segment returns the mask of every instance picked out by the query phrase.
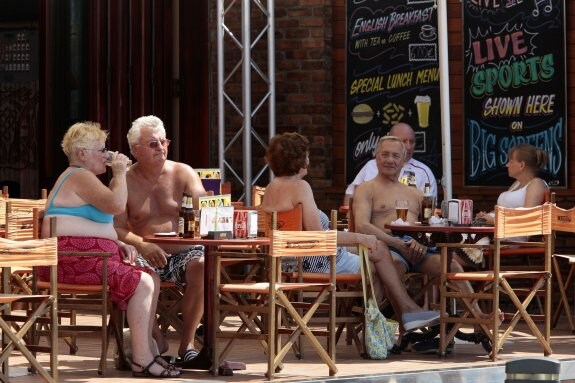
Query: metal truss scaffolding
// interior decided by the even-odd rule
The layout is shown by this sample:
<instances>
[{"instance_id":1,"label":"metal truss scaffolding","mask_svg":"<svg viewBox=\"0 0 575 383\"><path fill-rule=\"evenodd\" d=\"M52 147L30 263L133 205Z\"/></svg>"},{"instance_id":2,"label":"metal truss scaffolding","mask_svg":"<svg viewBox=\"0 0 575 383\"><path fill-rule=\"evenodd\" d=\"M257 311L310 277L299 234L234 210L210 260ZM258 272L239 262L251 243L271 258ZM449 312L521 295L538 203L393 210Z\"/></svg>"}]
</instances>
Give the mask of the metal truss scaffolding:
<instances>
[{"instance_id":1,"label":"metal truss scaffolding","mask_svg":"<svg viewBox=\"0 0 575 383\"><path fill-rule=\"evenodd\" d=\"M267 165L262 165L260 169L253 169L252 143L266 147L269 140L275 133L275 81L274 0L217 0L217 45L218 127L218 153L219 165L224 182L228 174L236 179L245 189L239 200L244 200L246 204L250 204L252 187L267 170ZM264 138L255 131L253 123L257 116L267 114L268 137ZM237 149L241 145L243 163L237 164L238 160ZM253 84L257 84L257 92L251 90ZM241 12L241 28L237 18ZM237 90L241 78L241 92ZM262 45L267 52L260 52Z\"/></svg>"}]
</instances>

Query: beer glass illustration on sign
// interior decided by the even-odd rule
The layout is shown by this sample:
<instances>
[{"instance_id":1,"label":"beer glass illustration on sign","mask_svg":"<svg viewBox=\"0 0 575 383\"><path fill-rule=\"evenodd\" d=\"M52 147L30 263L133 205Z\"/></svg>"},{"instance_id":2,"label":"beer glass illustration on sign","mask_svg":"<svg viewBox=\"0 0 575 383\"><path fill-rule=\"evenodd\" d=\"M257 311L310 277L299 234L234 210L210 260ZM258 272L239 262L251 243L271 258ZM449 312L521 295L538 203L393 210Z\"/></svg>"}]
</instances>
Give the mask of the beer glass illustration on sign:
<instances>
[{"instance_id":1,"label":"beer glass illustration on sign","mask_svg":"<svg viewBox=\"0 0 575 383\"><path fill-rule=\"evenodd\" d=\"M426 95L417 95L414 101L416 105L418 116L418 123L420 128L427 128L429 125L429 113L431 101L430 97Z\"/></svg>"}]
</instances>

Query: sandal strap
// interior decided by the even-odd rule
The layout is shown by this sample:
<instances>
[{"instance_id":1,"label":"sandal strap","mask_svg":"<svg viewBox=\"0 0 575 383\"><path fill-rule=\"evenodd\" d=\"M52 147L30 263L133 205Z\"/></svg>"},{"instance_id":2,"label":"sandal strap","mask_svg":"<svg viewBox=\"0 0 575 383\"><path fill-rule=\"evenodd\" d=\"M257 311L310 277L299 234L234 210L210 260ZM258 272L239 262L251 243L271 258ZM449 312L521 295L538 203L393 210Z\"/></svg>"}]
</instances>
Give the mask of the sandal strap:
<instances>
[{"instance_id":1,"label":"sandal strap","mask_svg":"<svg viewBox=\"0 0 575 383\"><path fill-rule=\"evenodd\" d=\"M174 375L172 375L172 371L175 372L180 372L177 370L163 367L163 366L156 361L156 358L155 358L146 366L145 367L136 362L132 361L130 362L134 365L142 369L139 373L144 374L147 376L154 377L176 377L180 376L180 374ZM152 374L149 369L153 364L158 364L162 369L162 370L159 375Z\"/></svg>"},{"instance_id":2,"label":"sandal strap","mask_svg":"<svg viewBox=\"0 0 575 383\"><path fill-rule=\"evenodd\" d=\"M173 364L169 362L160 355L156 355L154 358L154 361L163 368L170 371L177 371L176 366ZM165 366L160 362L162 362L168 365Z\"/></svg>"}]
</instances>

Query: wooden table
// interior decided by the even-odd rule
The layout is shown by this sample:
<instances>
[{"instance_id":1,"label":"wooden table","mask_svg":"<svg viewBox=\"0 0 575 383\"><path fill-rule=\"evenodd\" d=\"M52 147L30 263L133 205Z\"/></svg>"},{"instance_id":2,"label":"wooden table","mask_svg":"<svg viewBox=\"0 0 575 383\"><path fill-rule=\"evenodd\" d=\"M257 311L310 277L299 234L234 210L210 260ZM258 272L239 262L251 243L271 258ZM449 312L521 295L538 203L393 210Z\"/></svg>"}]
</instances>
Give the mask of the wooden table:
<instances>
[{"instance_id":1,"label":"wooden table","mask_svg":"<svg viewBox=\"0 0 575 383\"><path fill-rule=\"evenodd\" d=\"M433 239L433 243L440 242L450 243L455 241L456 237L460 237L465 234L469 235L476 234L474 235L480 234L492 236L494 233L494 226L475 226L453 225L448 224L444 225L431 225L416 223L411 223L409 224L385 224L384 228L389 230L396 235L410 235L417 240L422 239L427 234L431 234L431 238ZM423 244L427 246L424 242Z\"/></svg>"},{"instance_id":2,"label":"wooden table","mask_svg":"<svg viewBox=\"0 0 575 383\"><path fill-rule=\"evenodd\" d=\"M211 367L212 372L217 372L217 366L211 366L212 356L212 347L214 340L213 311L213 292L215 291L214 280L214 258L209 256L210 251L216 250L218 246L226 245L231 246L268 246L270 241L268 237L228 239L186 238L176 237L170 237L149 235L144 237L144 241L160 245L181 245L188 246L201 245L205 246L204 265L204 343L203 348L198 357L194 359L198 361L198 369L210 369Z\"/></svg>"}]
</instances>

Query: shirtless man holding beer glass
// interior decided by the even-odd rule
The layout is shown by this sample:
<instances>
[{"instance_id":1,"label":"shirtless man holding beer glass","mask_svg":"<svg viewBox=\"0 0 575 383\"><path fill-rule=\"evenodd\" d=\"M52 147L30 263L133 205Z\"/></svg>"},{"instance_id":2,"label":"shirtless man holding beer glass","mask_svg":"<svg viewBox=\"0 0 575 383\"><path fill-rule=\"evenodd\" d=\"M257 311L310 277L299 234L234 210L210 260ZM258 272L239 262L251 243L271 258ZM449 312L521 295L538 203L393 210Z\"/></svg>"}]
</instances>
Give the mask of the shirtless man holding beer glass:
<instances>
[{"instance_id":1,"label":"shirtless man holding beer glass","mask_svg":"<svg viewBox=\"0 0 575 383\"><path fill-rule=\"evenodd\" d=\"M402 184L398 178L406 157L406 147L399 138L394 136L385 136L380 139L375 153L379 174L373 179L358 186L355 192L353 209L354 213L356 230L362 233L374 235L388 245L392 255L396 269L400 275L413 271L426 273L432 276L440 273L440 258L439 253L430 253L426 247L410 237L397 237L384 230L384 225L390 223L400 217L406 222L417 222L423 194L419 189Z\"/></svg>"}]
</instances>

